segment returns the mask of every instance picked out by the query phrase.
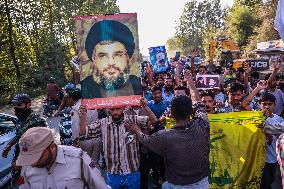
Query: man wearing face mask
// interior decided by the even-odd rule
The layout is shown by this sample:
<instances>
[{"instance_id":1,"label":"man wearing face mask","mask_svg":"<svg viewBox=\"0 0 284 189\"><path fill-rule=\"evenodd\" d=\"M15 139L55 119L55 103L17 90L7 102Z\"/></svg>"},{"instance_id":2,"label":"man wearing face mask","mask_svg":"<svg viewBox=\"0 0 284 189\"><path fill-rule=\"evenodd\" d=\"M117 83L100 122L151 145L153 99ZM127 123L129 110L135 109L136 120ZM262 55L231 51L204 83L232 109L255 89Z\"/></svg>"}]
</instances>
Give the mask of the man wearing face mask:
<instances>
[{"instance_id":1,"label":"man wearing face mask","mask_svg":"<svg viewBox=\"0 0 284 189\"><path fill-rule=\"evenodd\" d=\"M15 114L19 121L19 125L21 125L17 129L16 137L11 141L8 144L3 151L2 155L5 159L6 158L13 145L17 144L20 138L29 128L40 126L47 125L46 121L38 115L34 113L33 112L31 108L31 100L30 96L24 93L20 94L17 94L13 99L11 102L14 106ZM18 157L19 153L19 149L18 145L16 145L16 150L14 156L14 160Z\"/></svg>"},{"instance_id":2,"label":"man wearing face mask","mask_svg":"<svg viewBox=\"0 0 284 189\"><path fill-rule=\"evenodd\" d=\"M18 143L21 137L29 128L41 126L47 126L47 124L45 120L38 115L34 113L31 109L31 100L30 96L24 93L20 94L18 94L13 98L11 102L14 106L15 114L19 121L19 126L16 130L16 137L7 144L2 153L2 157L7 158L9 152L14 145L15 145L15 149L14 156L12 162L13 172L13 179L17 181L20 175L20 167L15 166L15 162L19 155L20 151Z\"/></svg>"}]
</instances>

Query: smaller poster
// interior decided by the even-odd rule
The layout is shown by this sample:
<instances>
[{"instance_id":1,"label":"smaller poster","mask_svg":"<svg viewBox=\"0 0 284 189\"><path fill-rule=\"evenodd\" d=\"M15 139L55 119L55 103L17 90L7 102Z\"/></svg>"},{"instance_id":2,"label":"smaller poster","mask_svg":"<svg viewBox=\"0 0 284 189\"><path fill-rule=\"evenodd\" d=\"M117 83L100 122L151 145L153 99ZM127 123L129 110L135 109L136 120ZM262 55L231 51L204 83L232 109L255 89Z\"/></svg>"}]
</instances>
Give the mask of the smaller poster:
<instances>
[{"instance_id":1,"label":"smaller poster","mask_svg":"<svg viewBox=\"0 0 284 189\"><path fill-rule=\"evenodd\" d=\"M151 47L149 48L150 60L153 70L156 74L157 73L168 71L167 70L169 66L169 62L168 61L167 54L165 46L159 46L155 47Z\"/></svg>"},{"instance_id":2,"label":"smaller poster","mask_svg":"<svg viewBox=\"0 0 284 189\"><path fill-rule=\"evenodd\" d=\"M219 75L197 75L196 78L196 86L198 89L202 89L204 90L208 89L219 88Z\"/></svg>"}]
</instances>

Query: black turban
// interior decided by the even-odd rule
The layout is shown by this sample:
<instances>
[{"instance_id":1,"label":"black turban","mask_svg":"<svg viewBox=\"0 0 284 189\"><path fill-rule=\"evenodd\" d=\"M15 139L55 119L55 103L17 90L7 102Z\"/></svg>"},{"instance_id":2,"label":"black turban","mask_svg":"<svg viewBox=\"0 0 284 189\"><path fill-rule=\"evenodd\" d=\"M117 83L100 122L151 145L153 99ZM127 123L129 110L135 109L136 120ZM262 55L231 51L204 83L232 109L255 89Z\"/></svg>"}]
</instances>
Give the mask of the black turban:
<instances>
[{"instance_id":1,"label":"black turban","mask_svg":"<svg viewBox=\"0 0 284 189\"><path fill-rule=\"evenodd\" d=\"M122 43L125 47L130 58L133 54L134 53L135 45L134 38L131 31L130 30L127 26L117 21L111 20L104 20L94 24L91 28L87 36L85 44L85 49L89 59L92 60L93 49L94 49L96 45L102 41L117 41Z\"/></svg>"}]
</instances>

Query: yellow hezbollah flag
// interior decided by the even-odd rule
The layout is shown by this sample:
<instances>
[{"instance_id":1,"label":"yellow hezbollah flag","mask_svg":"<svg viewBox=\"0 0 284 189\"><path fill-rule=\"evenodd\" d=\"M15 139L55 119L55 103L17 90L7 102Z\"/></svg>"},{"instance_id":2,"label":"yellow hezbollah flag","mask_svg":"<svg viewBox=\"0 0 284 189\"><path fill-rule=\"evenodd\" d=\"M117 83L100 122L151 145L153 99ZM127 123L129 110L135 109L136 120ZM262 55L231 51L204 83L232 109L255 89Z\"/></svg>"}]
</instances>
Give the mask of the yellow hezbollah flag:
<instances>
[{"instance_id":1,"label":"yellow hezbollah flag","mask_svg":"<svg viewBox=\"0 0 284 189\"><path fill-rule=\"evenodd\" d=\"M210 188L217 189L222 188L241 188L258 189L260 184L262 171L265 161L265 136L262 129L264 117L262 112L257 112L247 111L245 112L236 112L216 114L209 114L208 116L210 123L210 175L209 173ZM166 127L170 128L175 124L172 118L166 118Z\"/></svg>"}]
</instances>

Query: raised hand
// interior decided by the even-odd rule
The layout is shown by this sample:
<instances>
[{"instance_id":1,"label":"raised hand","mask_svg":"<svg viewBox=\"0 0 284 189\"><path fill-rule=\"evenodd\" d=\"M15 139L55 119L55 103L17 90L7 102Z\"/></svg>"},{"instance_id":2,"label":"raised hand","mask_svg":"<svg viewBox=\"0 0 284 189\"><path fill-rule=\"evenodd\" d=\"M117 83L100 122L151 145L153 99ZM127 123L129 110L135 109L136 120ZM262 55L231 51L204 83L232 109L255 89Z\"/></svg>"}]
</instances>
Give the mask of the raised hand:
<instances>
[{"instance_id":1,"label":"raised hand","mask_svg":"<svg viewBox=\"0 0 284 189\"><path fill-rule=\"evenodd\" d=\"M83 118L86 117L87 112L87 108L86 105L81 105L79 111L79 116Z\"/></svg>"},{"instance_id":2,"label":"raised hand","mask_svg":"<svg viewBox=\"0 0 284 189\"><path fill-rule=\"evenodd\" d=\"M246 68L245 71L245 72L247 75L250 74L250 73L252 69L250 66Z\"/></svg>"},{"instance_id":3,"label":"raised hand","mask_svg":"<svg viewBox=\"0 0 284 189\"><path fill-rule=\"evenodd\" d=\"M188 82L190 83L188 84L194 84L193 78L190 71L189 70L185 70L187 71L185 72L184 77L187 81Z\"/></svg>"},{"instance_id":4,"label":"raised hand","mask_svg":"<svg viewBox=\"0 0 284 189\"><path fill-rule=\"evenodd\" d=\"M146 99L142 97L140 100L140 103L142 107L146 107L148 104L148 103Z\"/></svg>"},{"instance_id":5,"label":"raised hand","mask_svg":"<svg viewBox=\"0 0 284 189\"><path fill-rule=\"evenodd\" d=\"M274 69L279 70L281 66L281 62L279 58L273 61Z\"/></svg>"},{"instance_id":6,"label":"raised hand","mask_svg":"<svg viewBox=\"0 0 284 189\"><path fill-rule=\"evenodd\" d=\"M195 58L197 56L197 52L194 48L192 51L191 49L191 58Z\"/></svg>"},{"instance_id":7,"label":"raised hand","mask_svg":"<svg viewBox=\"0 0 284 189\"><path fill-rule=\"evenodd\" d=\"M134 133L138 133L142 130L137 126L138 125L134 123L129 121L126 121L124 125L127 130L130 131Z\"/></svg>"},{"instance_id":8,"label":"raised hand","mask_svg":"<svg viewBox=\"0 0 284 189\"><path fill-rule=\"evenodd\" d=\"M267 81L263 80L260 80L257 84L257 88L261 90L265 89L266 87L267 89Z\"/></svg>"}]
</instances>

